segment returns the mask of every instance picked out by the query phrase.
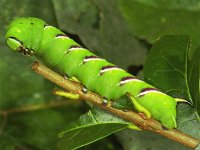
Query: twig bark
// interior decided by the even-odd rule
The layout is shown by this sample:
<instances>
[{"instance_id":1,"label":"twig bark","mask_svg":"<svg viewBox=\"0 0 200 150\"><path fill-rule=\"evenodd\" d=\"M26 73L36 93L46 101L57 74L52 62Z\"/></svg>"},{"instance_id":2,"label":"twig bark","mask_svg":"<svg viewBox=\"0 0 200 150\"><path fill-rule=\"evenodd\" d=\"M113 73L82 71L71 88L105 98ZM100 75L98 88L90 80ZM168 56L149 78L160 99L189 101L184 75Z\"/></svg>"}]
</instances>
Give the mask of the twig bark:
<instances>
[{"instance_id":1,"label":"twig bark","mask_svg":"<svg viewBox=\"0 0 200 150\"><path fill-rule=\"evenodd\" d=\"M102 105L102 98L98 95L89 91L86 95L82 91L82 85L76 82L64 79L62 76L56 73L43 65L38 63L39 62L35 62L32 66L32 69L39 74L58 85L66 90L80 95L80 98L95 105L112 113L116 115L137 125L141 128L145 130L149 130L156 133L160 134L170 139L178 142L184 145L193 149L194 149L199 145L200 141L200 140L193 137L175 129L171 129L169 130L163 129L162 124L157 121L153 119L145 119L136 113L131 111L127 112L125 112L121 110L113 108L110 103L107 105Z\"/></svg>"},{"instance_id":2,"label":"twig bark","mask_svg":"<svg viewBox=\"0 0 200 150\"><path fill-rule=\"evenodd\" d=\"M55 102L57 101L52 101L48 103L42 104L27 105L15 108L8 109L2 110L0 110L0 115L2 115L6 116L10 114L17 113L32 111L37 110L49 108L58 107L70 104L70 102L68 101L62 101L64 100Z\"/></svg>"}]
</instances>

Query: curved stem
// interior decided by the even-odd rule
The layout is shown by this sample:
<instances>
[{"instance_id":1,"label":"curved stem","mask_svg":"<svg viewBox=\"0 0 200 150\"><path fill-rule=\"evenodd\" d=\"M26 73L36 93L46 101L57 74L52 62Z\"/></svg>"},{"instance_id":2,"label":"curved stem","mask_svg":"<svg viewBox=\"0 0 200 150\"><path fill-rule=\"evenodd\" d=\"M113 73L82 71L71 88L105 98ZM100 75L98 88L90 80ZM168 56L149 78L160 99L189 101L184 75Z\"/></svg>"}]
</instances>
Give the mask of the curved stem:
<instances>
[{"instance_id":1,"label":"curved stem","mask_svg":"<svg viewBox=\"0 0 200 150\"><path fill-rule=\"evenodd\" d=\"M39 74L63 88L73 93L81 95L80 96L80 98L95 105L112 113L117 115L122 118L131 122L132 122L141 128L145 130L149 130L156 133L160 134L170 139L178 142L184 145L194 149L199 145L200 141L200 140L193 137L175 129L171 129L169 130L163 129L162 124L155 120L151 118L149 119L145 119L133 111L125 112L121 110L113 108L109 102L108 105L102 105L102 98L98 95L89 91L86 95L82 91L82 85L79 83L64 79L62 76L56 73L43 65L39 64L38 62L34 62L32 66L32 69Z\"/></svg>"},{"instance_id":2,"label":"curved stem","mask_svg":"<svg viewBox=\"0 0 200 150\"><path fill-rule=\"evenodd\" d=\"M51 102L43 104L40 104L28 105L16 108L13 108L4 110L0 110L0 115L6 116L10 114L17 113L32 111L37 110L49 108L54 107L58 107L70 104L72 102L70 101L61 101L57 102L55 101L51 101Z\"/></svg>"}]
</instances>

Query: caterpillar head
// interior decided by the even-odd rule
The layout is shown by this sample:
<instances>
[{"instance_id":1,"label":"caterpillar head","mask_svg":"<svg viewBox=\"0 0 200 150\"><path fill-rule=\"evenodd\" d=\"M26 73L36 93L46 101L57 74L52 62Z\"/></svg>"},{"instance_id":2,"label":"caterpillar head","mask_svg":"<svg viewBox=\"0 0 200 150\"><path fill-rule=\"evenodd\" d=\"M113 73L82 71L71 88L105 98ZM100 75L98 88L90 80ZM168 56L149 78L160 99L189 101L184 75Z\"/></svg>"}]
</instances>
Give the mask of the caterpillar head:
<instances>
[{"instance_id":1,"label":"caterpillar head","mask_svg":"<svg viewBox=\"0 0 200 150\"><path fill-rule=\"evenodd\" d=\"M27 55L29 56L33 54L34 52L31 47L32 43L31 42L31 36L33 28L32 28L34 24L38 21L42 21L41 20L36 18L29 17L27 18L19 18L11 22L9 26L8 27L6 35L7 43L9 47L13 50L17 52L24 53L22 54Z\"/></svg>"}]
</instances>

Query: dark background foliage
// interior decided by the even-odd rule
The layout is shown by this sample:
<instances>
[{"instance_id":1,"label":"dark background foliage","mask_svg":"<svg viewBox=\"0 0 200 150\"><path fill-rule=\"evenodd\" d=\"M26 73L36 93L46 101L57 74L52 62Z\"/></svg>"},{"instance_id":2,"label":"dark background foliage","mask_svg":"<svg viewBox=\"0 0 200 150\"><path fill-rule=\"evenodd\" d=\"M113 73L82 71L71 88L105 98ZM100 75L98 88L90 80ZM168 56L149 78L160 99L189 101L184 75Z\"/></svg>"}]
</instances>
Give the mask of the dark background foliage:
<instances>
[{"instance_id":1,"label":"dark background foliage","mask_svg":"<svg viewBox=\"0 0 200 150\"><path fill-rule=\"evenodd\" d=\"M35 59L34 57L22 57L19 53L14 53L6 46L6 42L4 37L7 25L14 19L18 17L26 17L31 16L43 19L50 24L55 26L61 29L71 37L81 44L100 56L114 63L138 77L143 78L143 73L142 69L146 59L149 55L148 63L145 67L145 79L170 94L178 95L178 90L185 90L185 93L181 93L183 97L195 101L197 112L182 103L178 107L178 118L177 118L179 129L200 139L200 124L197 118L197 113L199 109L199 90L195 87L199 80L193 80L199 77L199 53L196 53L196 57L192 58L192 54L195 53L196 48L200 46L199 40L200 34L200 2L197 0L170 0L168 1L162 0L87 0L83 1L77 0L0 0L0 89L0 111L6 110L10 112L7 116L1 113L0 118L0 149L7 150L53 150L57 148L58 134L68 130L68 125L74 121L84 119L79 117L86 112L89 117L96 116L101 125L92 127L89 130L98 130L102 124L106 126L103 131L110 131L112 129L116 131L124 128L123 122L117 118L113 120L118 123L114 128L105 124L109 120L104 120L105 116L110 117L107 113L96 110L87 113L90 108L84 103L80 101L76 101L70 102L63 98L51 94L52 90L58 87L33 72L30 68L31 64ZM133 131L129 129L124 129L101 140L81 148L85 150L96 149L120 150L122 149L131 150L188 149L183 146L158 135L144 131L145 132ZM183 84L177 84L164 78L158 78L158 76L151 76L157 68L152 68L153 64L163 64L169 61L175 68L175 69L169 65L164 66L168 73L173 72L170 77ZM151 46L159 37L166 34L173 34L190 35L193 44L189 50L187 41L184 37L166 37L153 47L154 53L149 52ZM190 66L193 65L196 70L184 69L186 60L181 60L182 64L177 64L177 60L184 57L188 49L188 59L192 59ZM167 60L151 59L155 56L160 56L159 46L166 49L166 55ZM178 46L173 47L172 51L167 51L171 48L169 43L182 46L183 51L179 51ZM87 137L79 136L70 143L79 143L75 140L82 140ZM177 72L176 68L179 68L181 73L187 75L181 78ZM186 81L188 72L195 76L188 77L189 85ZM173 86L175 90L169 91L167 90ZM156 67L162 70L162 66L157 65ZM69 149L69 144L63 145ZM170 86L165 83L173 83ZM86 133L94 134L89 131Z\"/></svg>"}]
</instances>

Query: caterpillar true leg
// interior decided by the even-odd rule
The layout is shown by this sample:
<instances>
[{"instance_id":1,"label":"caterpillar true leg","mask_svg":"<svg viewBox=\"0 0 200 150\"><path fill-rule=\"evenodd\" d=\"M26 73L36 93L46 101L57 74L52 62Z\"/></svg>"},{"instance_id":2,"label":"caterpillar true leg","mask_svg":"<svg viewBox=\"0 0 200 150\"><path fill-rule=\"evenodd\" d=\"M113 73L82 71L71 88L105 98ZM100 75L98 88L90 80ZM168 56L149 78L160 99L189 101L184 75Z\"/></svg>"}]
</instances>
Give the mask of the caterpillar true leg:
<instances>
[{"instance_id":1,"label":"caterpillar true leg","mask_svg":"<svg viewBox=\"0 0 200 150\"><path fill-rule=\"evenodd\" d=\"M77 94L72 93L63 91L61 90L57 90L53 91L54 94L65 97L71 99L75 100L79 99L79 95ZM137 126L133 124L129 124L128 127L130 129L141 131L143 130ZM108 101L106 98L103 98L103 105L107 105Z\"/></svg>"},{"instance_id":2,"label":"caterpillar true leg","mask_svg":"<svg viewBox=\"0 0 200 150\"><path fill-rule=\"evenodd\" d=\"M73 93L60 90L56 90L52 92L55 94L61 96L66 97L70 99L76 100L80 98L79 95L80 94L75 94Z\"/></svg>"},{"instance_id":3,"label":"caterpillar true leg","mask_svg":"<svg viewBox=\"0 0 200 150\"><path fill-rule=\"evenodd\" d=\"M145 114L147 118L151 118L151 113L144 107L139 103L138 102L136 98L132 95L129 93L125 94L127 95L133 104L137 111L138 109L138 112L141 112Z\"/></svg>"}]
</instances>

